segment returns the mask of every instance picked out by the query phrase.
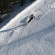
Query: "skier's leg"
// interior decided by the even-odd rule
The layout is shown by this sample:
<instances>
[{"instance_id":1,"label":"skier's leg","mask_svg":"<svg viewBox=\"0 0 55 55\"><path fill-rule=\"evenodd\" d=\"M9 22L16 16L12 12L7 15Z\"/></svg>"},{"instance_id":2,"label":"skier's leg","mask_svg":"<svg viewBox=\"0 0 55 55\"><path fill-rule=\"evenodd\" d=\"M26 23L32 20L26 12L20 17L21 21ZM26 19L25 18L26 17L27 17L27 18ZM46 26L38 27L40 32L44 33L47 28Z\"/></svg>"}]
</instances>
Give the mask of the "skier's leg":
<instances>
[{"instance_id":1,"label":"skier's leg","mask_svg":"<svg viewBox=\"0 0 55 55\"><path fill-rule=\"evenodd\" d=\"M32 20L30 20L26 23L28 23Z\"/></svg>"},{"instance_id":2,"label":"skier's leg","mask_svg":"<svg viewBox=\"0 0 55 55\"><path fill-rule=\"evenodd\" d=\"M32 18L26 23L32 22L30 21L34 18Z\"/></svg>"}]
</instances>

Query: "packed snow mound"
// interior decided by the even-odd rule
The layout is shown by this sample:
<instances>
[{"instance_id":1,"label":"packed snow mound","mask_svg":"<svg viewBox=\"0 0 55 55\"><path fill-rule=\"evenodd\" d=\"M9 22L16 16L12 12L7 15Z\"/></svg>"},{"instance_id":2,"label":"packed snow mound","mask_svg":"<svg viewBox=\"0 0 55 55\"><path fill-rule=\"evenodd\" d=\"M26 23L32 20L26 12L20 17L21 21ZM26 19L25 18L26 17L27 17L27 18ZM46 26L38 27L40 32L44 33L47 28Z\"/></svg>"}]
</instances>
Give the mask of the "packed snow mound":
<instances>
[{"instance_id":1,"label":"packed snow mound","mask_svg":"<svg viewBox=\"0 0 55 55\"><path fill-rule=\"evenodd\" d=\"M0 30L0 55L55 55L55 4L54 6L55 2L54 0L38 0L36 1L21 12L22 13L17 14L17 16L16 16L5 26ZM27 26L26 23L27 20L29 15L33 13L35 17L35 19L33 19Z\"/></svg>"}]
</instances>

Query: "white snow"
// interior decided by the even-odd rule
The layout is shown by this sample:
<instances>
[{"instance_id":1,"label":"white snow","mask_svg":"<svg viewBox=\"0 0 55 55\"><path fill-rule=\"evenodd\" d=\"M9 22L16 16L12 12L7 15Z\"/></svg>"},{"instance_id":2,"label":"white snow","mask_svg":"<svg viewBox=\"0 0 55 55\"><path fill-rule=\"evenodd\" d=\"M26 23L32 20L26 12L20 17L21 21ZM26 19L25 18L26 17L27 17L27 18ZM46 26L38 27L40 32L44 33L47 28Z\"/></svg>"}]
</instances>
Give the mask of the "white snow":
<instances>
[{"instance_id":1,"label":"white snow","mask_svg":"<svg viewBox=\"0 0 55 55\"><path fill-rule=\"evenodd\" d=\"M54 7L55 1L53 0L38 0L34 2L32 4L26 8L20 13L19 13L12 19L11 20L11 21L7 23L4 27L0 29L0 55L55 55L55 7L54 9L55 5ZM33 19L27 26L26 23L27 20L29 15L33 13L35 17L35 19Z\"/></svg>"}]
</instances>

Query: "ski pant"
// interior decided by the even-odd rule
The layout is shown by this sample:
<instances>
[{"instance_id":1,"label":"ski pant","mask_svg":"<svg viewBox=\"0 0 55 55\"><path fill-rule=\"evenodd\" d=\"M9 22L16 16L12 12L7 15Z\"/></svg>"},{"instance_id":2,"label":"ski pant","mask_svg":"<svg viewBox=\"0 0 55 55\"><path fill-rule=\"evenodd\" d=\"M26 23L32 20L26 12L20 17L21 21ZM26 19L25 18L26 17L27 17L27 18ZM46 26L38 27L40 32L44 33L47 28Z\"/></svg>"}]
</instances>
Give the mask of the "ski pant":
<instances>
[{"instance_id":1,"label":"ski pant","mask_svg":"<svg viewBox=\"0 0 55 55\"><path fill-rule=\"evenodd\" d=\"M30 21L34 18L31 17L29 21L26 23L32 22Z\"/></svg>"}]
</instances>

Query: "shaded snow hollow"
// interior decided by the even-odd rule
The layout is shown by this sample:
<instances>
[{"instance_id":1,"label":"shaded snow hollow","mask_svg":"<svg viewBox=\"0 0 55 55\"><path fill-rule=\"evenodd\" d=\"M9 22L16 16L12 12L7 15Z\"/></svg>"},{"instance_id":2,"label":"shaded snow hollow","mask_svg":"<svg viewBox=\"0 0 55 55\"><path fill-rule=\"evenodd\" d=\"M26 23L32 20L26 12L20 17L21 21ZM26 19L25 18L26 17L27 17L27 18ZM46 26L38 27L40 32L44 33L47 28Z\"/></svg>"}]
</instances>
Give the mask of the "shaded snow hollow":
<instances>
[{"instance_id":1,"label":"shaded snow hollow","mask_svg":"<svg viewBox=\"0 0 55 55\"><path fill-rule=\"evenodd\" d=\"M55 55L55 4L54 6L55 2L54 0L38 0L34 2L32 4L26 8L20 13L19 13L8 23L4 27L0 29L0 55ZM26 23L29 15L33 13L35 15L35 19L33 19L27 26Z\"/></svg>"}]
</instances>

